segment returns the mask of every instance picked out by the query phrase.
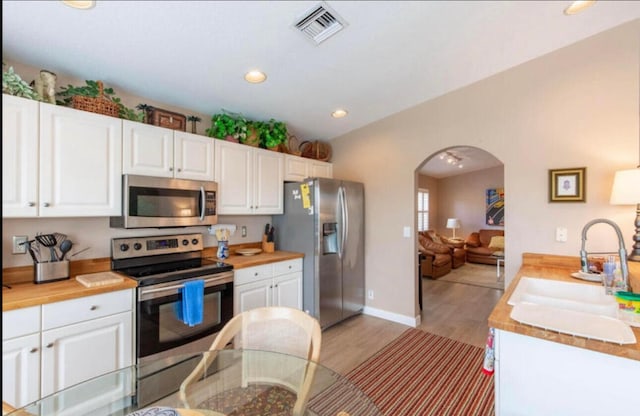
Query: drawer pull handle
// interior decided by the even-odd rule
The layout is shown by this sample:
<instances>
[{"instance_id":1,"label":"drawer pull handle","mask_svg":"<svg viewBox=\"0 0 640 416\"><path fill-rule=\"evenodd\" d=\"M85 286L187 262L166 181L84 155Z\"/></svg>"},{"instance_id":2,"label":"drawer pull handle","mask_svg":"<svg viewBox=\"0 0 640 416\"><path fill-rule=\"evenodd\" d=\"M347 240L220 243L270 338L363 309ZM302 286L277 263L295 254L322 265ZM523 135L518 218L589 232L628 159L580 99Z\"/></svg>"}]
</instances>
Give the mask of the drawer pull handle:
<instances>
[{"instance_id":1,"label":"drawer pull handle","mask_svg":"<svg viewBox=\"0 0 640 416\"><path fill-rule=\"evenodd\" d=\"M31 349L30 352L30 353L34 353L38 351L38 348L35 347Z\"/></svg>"},{"instance_id":2,"label":"drawer pull handle","mask_svg":"<svg viewBox=\"0 0 640 416\"><path fill-rule=\"evenodd\" d=\"M290 265L287 267L290 269L293 267Z\"/></svg>"},{"instance_id":3,"label":"drawer pull handle","mask_svg":"<svg viewBox=\"0 0 640 416\"><path fill-rule=\"evenodd\" d=\"M42 206L46 207L50 207L50 203L46 202L42 204L44 205Z\"/></svg>"},{"instance_id":4,"label":"drawer pull handle","mask_svg":"<svg viewBox=\"0 0 640 416\"><path fill-rule=\"evenodd\" d=\"M98 306L94 305L93 304L90 308L90 310L91 310L93 311L98 309Z\"/></svg>"},{"instance_id":5,"label":"drawer pull handle","mask_svg":"<svg viewBox=\"0 0 640 416\"><path fill-rule=\"evenodd\" d=\"M35 202L29 202L28 205L30 207L32 207L36 205Z\"/></svg>"},{"instance_id":6,"label":"drawer pull handle","mask_svg":"<svg viewBox=\"0 0 640 416\"><path fill-rule=\"evenodd\" d=\"M50 343L46 345L46 348L52 348L54 345L54 343Z\"/></svg>"},{"instance_id":7,"label":"drawer pull handle","mask_svg":"<svg viewBox=\"0 0 640 416\"><path fill-rule=\"evenodd\" d=\"M258 276L258 272L256 272L255 271L254 276Z\"/></svg>"}]
</instances>

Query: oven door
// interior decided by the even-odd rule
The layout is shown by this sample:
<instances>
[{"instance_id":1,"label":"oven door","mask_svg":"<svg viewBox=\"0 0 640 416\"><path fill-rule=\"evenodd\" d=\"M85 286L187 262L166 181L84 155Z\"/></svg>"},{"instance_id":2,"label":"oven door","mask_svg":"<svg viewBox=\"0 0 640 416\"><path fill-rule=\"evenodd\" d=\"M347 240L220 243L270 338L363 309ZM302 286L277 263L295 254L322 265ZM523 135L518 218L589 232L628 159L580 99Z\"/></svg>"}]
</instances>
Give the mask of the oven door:
<instances>
[{"instance_id":1,"label":"oven door","mask_svg":"<svg viewBox=\"0 0 640 416\"><path fill-rule=\"evenodd\" d=\"M217 333L233 316L233 272L224 272L211 275L141 287L138 288L137 316L137 356L139 364L144 357L155 360L162 357L160 353L171 350L171 354L189 352L194 349L190 345L207 338L211 335ZM203 322L198 325L191 327L178 318L176 312L180 306L182 298L180 289L184 286L183 282L200 279L205 281L203 309ZM209 349L207 344L204 350Z\"/></svg>"}]
</instances>

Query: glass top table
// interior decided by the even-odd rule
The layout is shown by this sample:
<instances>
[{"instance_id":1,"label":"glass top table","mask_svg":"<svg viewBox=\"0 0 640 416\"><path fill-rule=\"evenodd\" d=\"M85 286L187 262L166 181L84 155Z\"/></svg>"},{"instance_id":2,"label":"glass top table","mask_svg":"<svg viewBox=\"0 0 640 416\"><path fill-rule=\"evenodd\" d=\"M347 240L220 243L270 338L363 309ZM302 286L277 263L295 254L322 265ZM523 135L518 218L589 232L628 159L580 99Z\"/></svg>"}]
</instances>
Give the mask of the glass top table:
<instances>
[{"instance_id":1,"label":"glass top table","mask_svg":"<svg viewBox=\"0 0 640 416\"><path fill-rule=\"evenodd\" d=\"M129 367L97 377L60 391L8 414L15 416L78 416L82 415L103 416L212 416L261 415L374 416L382 415L373 402L355 385L345 377L323 366L295 356L263 351L226 349L219 351L195 353L176 356L143 365ZM187 385L184 381L202 361L206 359L205 370L194 375L193 382Z\"/></svg>"}]
</instances>

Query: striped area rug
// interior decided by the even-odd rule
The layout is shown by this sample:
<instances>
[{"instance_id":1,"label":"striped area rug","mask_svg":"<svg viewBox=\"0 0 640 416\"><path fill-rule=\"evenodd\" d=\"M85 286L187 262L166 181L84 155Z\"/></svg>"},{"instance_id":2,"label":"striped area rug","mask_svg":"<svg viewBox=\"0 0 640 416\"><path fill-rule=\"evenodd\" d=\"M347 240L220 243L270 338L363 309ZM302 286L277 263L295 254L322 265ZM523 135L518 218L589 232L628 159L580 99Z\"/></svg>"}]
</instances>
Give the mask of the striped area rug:
<instances>
[{"instance_id":1,"label":"striped area rug","mask_svg":"<svg viewBox=\"0 0 640 416\"><path fill-rule=\"evenodd\" d=\"M385 416L405 416L430 415L445 416L494 415L494 383L493 376L487 376L481 372L484 354L483 349L416 329L408 329L398 338L347 374L347 378L358 387L369 397ZM309 402L309 408L320 415L335 415L342 411L355 415L365 415L374 414L362 403L358 404L345 386L335 385L331 390L317 396Z\"/></svg>"}]
</instances>

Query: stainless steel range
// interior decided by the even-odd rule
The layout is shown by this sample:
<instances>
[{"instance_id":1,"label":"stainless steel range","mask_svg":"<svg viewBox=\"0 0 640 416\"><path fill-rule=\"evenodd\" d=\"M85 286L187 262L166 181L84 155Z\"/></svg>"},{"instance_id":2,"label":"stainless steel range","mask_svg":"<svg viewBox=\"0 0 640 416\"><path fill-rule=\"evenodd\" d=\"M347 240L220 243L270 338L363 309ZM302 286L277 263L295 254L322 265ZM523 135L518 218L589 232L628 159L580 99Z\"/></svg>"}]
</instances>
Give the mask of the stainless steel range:
<instances>
[{"instance_id":1,"label":"stainless steel range","mask_svg":"<svg viewBox=\"0 0 640 416\"><path fill-rule=\"evenodd\" d=\"M202 234L193 233L161 236L112 238L111 253L111 268L138 281L136 317L136 352L137 364L142 365L150 363L157 367L158 363L176 368L176 377L182 376L180 367L174 358L183 354L207 350L217 333L233 316L233 266L216 260L202 257L204 247ZM204 281L203 323L193 326L186 325L178 316L184 283L200 279ZM152 379L152 375L140 373L138 383L144 384L154 391L149 395L158 395L158 381ZM139 387L139 393L147 390Z\"/></svg>"}]
</instances>

